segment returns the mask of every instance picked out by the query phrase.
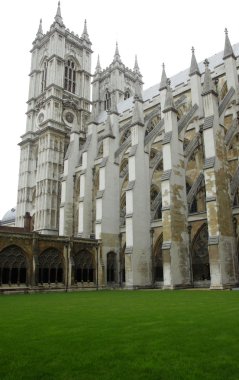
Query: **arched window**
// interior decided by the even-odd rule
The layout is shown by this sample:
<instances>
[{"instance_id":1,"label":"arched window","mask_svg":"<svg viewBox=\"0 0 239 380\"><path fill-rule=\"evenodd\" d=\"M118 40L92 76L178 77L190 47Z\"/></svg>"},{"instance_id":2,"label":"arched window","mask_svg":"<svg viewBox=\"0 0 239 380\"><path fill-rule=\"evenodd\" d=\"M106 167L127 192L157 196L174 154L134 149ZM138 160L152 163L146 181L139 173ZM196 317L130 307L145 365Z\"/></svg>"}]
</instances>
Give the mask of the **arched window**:
<instances>
[{"instance_id":1,"label":"arched window","mask_svg":"<svg viewBox=\"0 0 239 380\"><path fill-rule=\"evenodd\" d=\"M43 284L44 283L49 283L47 284L54 283L63 282L63 258L61 254L57 249L53 248L49 248L43 252L39 255L39 283Z\"/></svg>"},{"instance_id":2,"label":"arched window","mask_svg":"<svg viewBox=\"0 0 239 380\"><path fill-rule=\"evenodd\" d=\"M65 62L64 82L64 89L70 92L75 93L76 85L76 70L75 63L71 60L67 60L66 64Z\"/></svg>"},{"instance_id":3,"label":"arched window","mask_svg":"<svg viewBox=\"0 0 239 380\"><path fill-rule=\"evenodd\" d=\"M46 88L47 74L47 61L44 61L43 66L42 76L41 81L41 92L44 92Z\"/></svg>"},{"instance_id":4,"label":"arched window","mask_svg":"<svg viewBox=\"0 0 239 380\"><path fill-rule=\"evenodd\" d=\"M75 269L75 283L80 282L94 282L94 259L93 254L88 251L81 251L79 252L72 257L74 257Z\"/></svg>"},{"instance_id":5,"label":"arched window","mask_svg":"<svg viewBox=\"0 0 239 380\"><path fill-rule=\"evenodd\" d=\"M113 252L109 252L107 255L107 282L115 282L116 263L116 254Z\"/></svg>"},{"instance_id":6,"label":"arched window","mask_svg":"<svg viewBox=\"0 0 239 380\"><path fill-rule=\"evenodd\" d=\"M154 261L153 265L154 275L154 281L156 282L160 282L164 280L163 275L163 260L162 249L163 239L163 235L161 234L157 241L155 245L154 254Z\"/></svg>"},{"instance_id":7,"label":"arched window","mask_svg":"<svg viewBox=\"0 0 239 380\"><path fill-rule=\"evenodd\" d=\"M129 97L130 99L130 94L129 90L127 90L124 95L124 100L128 99Z\"/></svg>"},{"instance_id":8,"label":"arched window","mask_svg":"<svg viewBox=\"0 0 239 380\"><path fill-rule=\"evenodd\" d=\"M204 224L199 230L194 239L192 245L192 265L193 277L193 281L201 281L210 280L210 268L209 264L208 241L208 229L206 224Z\"/></svg>"},{"instance_id":9,"label":"arched window","mask_svg":"<svg viewBox=\"0 0 239 380\"><path fill-rule=\"evenodd\" d=\"M16 246L11 246L4 249L0 254L0 285L5 284L11 285L14 284L20 285L21 284L26 284L27 280L26 281L27 269L27 263L26 256L20 248Z\"/></svg>"},{"instance_id":10,"label":"arched window","mask_svg":"<svg viewBox=\"0 0 239 380\"><path fill-rule=\"evenodd\" d=\"M109 91L108 90L105 94L104 109L105 110L107 111L110 110L111 106L111 99Z\"/></svg>"}]
</instances>

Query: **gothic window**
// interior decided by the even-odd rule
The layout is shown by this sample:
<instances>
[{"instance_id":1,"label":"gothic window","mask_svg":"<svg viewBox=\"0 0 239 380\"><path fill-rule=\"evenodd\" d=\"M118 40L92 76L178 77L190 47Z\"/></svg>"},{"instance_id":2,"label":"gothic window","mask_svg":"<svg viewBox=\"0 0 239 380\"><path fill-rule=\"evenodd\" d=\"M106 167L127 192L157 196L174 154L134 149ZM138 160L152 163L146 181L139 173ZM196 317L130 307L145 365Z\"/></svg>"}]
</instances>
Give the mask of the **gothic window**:
<instances>
[{"instance_id":1,"label":"gothic window","mask_svg":"<svg viewBox=\"0 0 239 380\"><path fill-rule=\"evenodd\" d=\"M130 99L130 94L129 90L127 90L124 95L124 100L128 99L129 97Z\"/></svg>"},{"instance_id":2,"label":"gothic window","mask_svg":"<svg viewBox=\"0 0 239 380\"><path fill-rule=\"evenodd\" d=\"M116 254L113 252L109 252L107 255L107 282L115 282L116 264Z\"/></svg>"},{"instance_id":3,"label":"gothic window","mask_svg":"<svg viewBox=\"0 0 239 380\"><path fill-rule=\"evenodd\" d=\"M74 255L75 271L75 283L80 282L94 282L94 269L95 271L94 264L94 259L93 254L87 251L81 251Z\"/></svg>"},{"instance_id":4,"label":"gothic window","mask_svg":"<svg viewBox=\"0 0 239 380\"><path fill-rule=\"evenodd\" d=\"M27 262L26 257L23 252L19 247L15 246L11 246L4 249L0 254L0 285L5 284L11 285L14 284L20 285L21 284L26 284L27 280Z\"/></svg>"},{"instance_id":5,"label":"gothic window","mask_svg":"<svg viewBox=\"0 0 239 380\"><path fill-rule=\"evenodd\" d=\"M109 109L110 111L111 105L111 97L109 91L106 91L105 95L104 106L104 110L108 111Z\"/></svg>"},{"instance_id":6,"label":"gothic window","mask_svg":"<svg viewBox=\"0 0 239 380\"><path fill-rule=\"evenodd\" d=\"M159 282L164 280L163 275L163 257L162 252L163 236L161 235L156 243L155 248L153 268L154 272L154 280L155 282Z\"/></svg>"},{"instance_id":7,"label":"gothic window","mask_svg":"<svg viewBox=\"0 0 239 380\"><path fill-rule=\"evenodd\" d=\"M75 63L71 60L67 60L66 64L65 62L64 82L64 89L70 92L75 93L76 85L76 70Z\"/></svg>"},{"instance_id":8,"label":"gothic window","mask_svg":"<svg viewBox=\"0 0 239 380\"><path fill-rule=\"evenodd\" d=\"M210 268L209 264L208 241L208 229L206 224L201 227L194 239L192 246L192 262L193 280L195 281L199 281L210 280Z\"/></svg>"},{"instance_id":9,"label":"gothic window","mask_svg":"<svg viewBox=\"0 0 239 380\"><path fill-rule=\"evenodd\" d=\"M46 88L47 74L47 61L44 61L42 74L41 85L41 92L44 92Z\"/></svg>"},{"instance_id":10,"label":"gothic window","mask_svg":"<svg viewBox=\"0 0 239 380\"><path fill-rule=\"evenodd\" d=\"M49 248L43 252L39 255L39 277L38 279L40 284L46 283L51 284L49 283L54 283L63 282L63 259L61 254L57 249L53 248Z\"/></svg>"}]
</instances>

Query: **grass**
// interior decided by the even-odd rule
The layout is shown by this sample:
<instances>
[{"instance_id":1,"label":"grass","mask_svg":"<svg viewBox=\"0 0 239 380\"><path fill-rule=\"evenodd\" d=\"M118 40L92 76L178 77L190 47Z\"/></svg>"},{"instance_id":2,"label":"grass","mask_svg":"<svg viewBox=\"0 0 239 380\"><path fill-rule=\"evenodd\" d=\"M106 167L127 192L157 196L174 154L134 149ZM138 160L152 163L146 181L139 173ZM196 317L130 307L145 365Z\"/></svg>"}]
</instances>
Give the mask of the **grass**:
<instances>
[{"instance_id":1,"label":"grass","mask_svg":"<svg viewBox=\"0 0 239 380\"><path fill-rule=\"evenodd\" d=\"M161 380L201 379L206 380L239 380L239 292L221 291L100 291L98 292L60 293L0 296L0 380L7 380L76 380Z\"/></svg>"}]
</instances>

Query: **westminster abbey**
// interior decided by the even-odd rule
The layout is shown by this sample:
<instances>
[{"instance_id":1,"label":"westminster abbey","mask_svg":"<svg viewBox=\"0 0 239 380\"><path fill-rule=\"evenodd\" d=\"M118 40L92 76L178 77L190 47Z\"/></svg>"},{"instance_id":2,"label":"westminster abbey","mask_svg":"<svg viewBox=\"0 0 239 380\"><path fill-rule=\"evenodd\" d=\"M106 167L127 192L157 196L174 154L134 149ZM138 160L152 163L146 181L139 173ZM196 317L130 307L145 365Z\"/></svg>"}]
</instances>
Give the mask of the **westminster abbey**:
<instances>
[{"instance_id":1,"label":"westminster abbey","mask_svg":"<svg viewBox=\"0 0 239 380\"><path fill-rule=\"evenodd\" d=\"M215 289L232 288L238 286L239 220L239 87L238 77L239 59L239 44L231 45L227 29L225 33L224 50L198 64L194 48L189 56L189 68L168 79L165 64L158 74L158 84L143 91L143 78L136 57L134 66L131 70L124 65L117 43L108 68L101 68L99 57L93 74L91 67L92 46L85 21L81 37L65 27L59 3L51 28L44 34L40 23L32 48L26 130L19 143L21 151L15 227L0 228L1 241L0 252L1 287L17 287L37 290L41 289L124 288L128 289L147 288L171 289L197 287Z\"/></svg>"}]
</instances>

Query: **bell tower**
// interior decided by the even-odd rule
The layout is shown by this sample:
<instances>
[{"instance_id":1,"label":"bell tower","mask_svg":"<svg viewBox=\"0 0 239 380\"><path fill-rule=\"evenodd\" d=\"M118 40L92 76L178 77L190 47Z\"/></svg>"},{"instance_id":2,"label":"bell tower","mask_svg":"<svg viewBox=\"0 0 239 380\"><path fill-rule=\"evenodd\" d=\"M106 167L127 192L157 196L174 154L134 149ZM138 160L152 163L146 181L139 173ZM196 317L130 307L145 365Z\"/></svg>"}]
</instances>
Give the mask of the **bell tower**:
<instances>
[{"instance_id":1,"label":"bell tower","mask_svg":"<svg viewBox=\"0 0 239 380\"><path fill-rule=\"evenodd\" d=\"M81 37L65 28L61 14L60 2L58 2L57 11L49 31L44 35L41 20L31 51L32 56L31 64L26 130L20 143L21 150L18 191L16 226L23 226L25 213L29 212L32 217L35 231L46 234L58 234L59 210L61 191L60 182L63 176L63 161L69 144L71 131L77 131L79 140L84 138L86 126L90 113L90 88L91 66L91 42L88 34L86 20Z\"/></svg>"}]
</instances>

